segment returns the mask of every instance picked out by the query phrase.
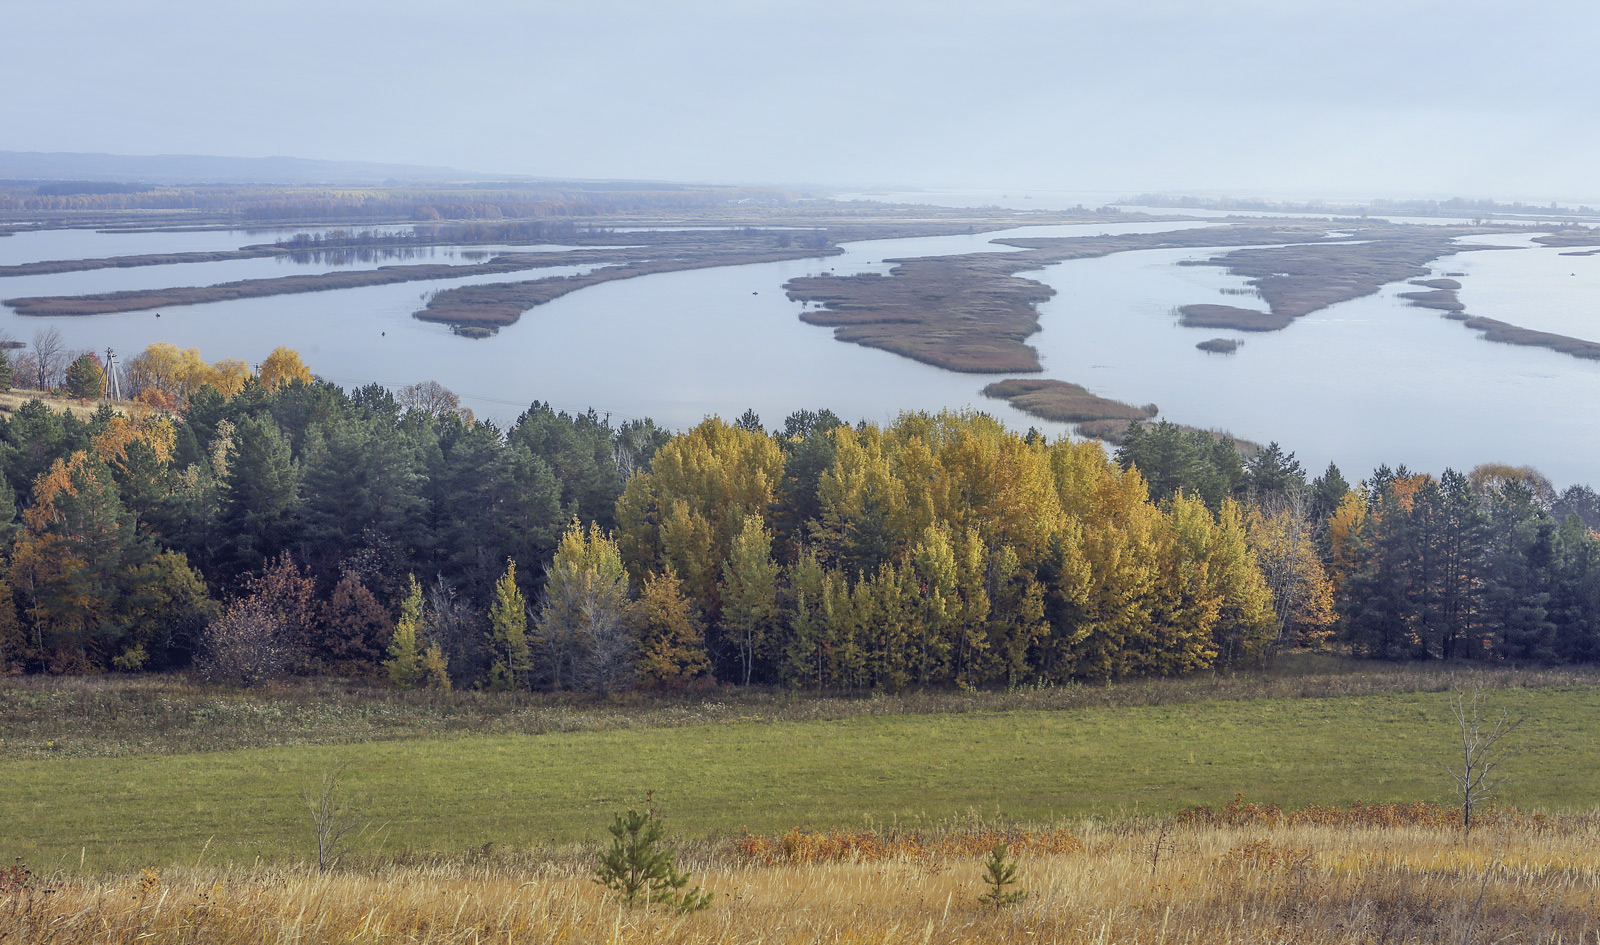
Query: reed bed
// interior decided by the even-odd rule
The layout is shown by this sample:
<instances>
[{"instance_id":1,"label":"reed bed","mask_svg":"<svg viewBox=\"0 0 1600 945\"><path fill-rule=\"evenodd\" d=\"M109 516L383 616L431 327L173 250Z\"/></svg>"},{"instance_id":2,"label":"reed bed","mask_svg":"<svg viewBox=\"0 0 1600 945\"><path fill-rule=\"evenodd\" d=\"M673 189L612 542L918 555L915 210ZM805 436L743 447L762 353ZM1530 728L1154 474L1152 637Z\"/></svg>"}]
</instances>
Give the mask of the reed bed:
<instances>
[{"instance_id":1,"label":"reed bed","mask_svg":"<svg viewBox=\"0 0 1600 945\"><path fill-rule=\"evenodd\" d=\"M589 878L592 847L437 859L397 858L322 874L304 867L175 869L101 878L0 876L0 940L57 945L88 943L337 943L356 942L769 943L1245 943L1579 943L1600 940L1600 816L1557 815L1485 826L1465 838L1458 830L1424 825L1361 826L1262 822L1236 826L1163 821L1081 822L1046 832L1058 839L1017 857L1027 900L998 910L978 903L982 857L962 842L926 842L885 852L792 862L750 855L735 841L693 843L680 858L717 897L707 911L690 915L624 907Z\"/></svg>"}]
</instances>

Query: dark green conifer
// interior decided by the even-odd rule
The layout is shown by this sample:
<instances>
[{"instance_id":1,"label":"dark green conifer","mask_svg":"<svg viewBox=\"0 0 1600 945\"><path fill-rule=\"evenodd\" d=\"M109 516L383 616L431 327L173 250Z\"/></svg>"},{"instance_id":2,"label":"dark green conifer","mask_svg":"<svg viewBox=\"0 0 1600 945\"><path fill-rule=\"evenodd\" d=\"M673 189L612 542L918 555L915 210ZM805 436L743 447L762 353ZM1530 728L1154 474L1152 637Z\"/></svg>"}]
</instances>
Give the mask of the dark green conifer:
<instances>
[{"instance_id":1,"label":"dark green conifer","mask_svg":"<svg viewBox=\"0 0 1600 945\"><path fill-rule=\"evenodd\" d=\"M626 815L619 814L608 829L613 837L612 847L603 854L595 873L595 881L617 892L627 905L664 904L680 913L695 912L709 905L713 894L701 891L700 886L685 890L691 874L676 871L672 849L660 845L663 833L660 821L652 814L629 810Z\"/></svg>"},{"instance_id":2,"label":"dark green conifer","mask_svg":"<svg viewBox=\"0 0 1600 945\"><path fill-rule=\"evenodd\" d=\"M1027 889L1006 890L1016 883L1017 863L1013 860L1008 860L1008 849L1006 843L997 840L985 865L985 873L982 879L990 887L988 891L978 897L979 902L993 906L997 909L1024 899L1029 895Z\"/></svg>"}]
</instances>

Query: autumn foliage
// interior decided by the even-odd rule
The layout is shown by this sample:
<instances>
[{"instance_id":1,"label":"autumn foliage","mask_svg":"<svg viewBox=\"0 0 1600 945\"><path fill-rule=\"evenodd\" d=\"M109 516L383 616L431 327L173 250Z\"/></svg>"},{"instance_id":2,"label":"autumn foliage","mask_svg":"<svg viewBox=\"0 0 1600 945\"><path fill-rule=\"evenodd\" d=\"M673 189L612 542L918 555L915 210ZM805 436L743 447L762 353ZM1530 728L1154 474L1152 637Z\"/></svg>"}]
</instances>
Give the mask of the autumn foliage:
<instances>
[{"instance_id":1,"label":"autumn foliage","mask_svg":"<svg viewBox=\"0 0 1600 945\"><path fill-rule=\"evenodd\" d=\"M675 436L646 420L615 427L594 412L569 416L537 401L505 430L473 419L448 390L424 383L395 394L376 384L348 392L314 379L294 351L277 348L256 369L158 343L127 364L128 387L155 410L102 408L86 421L33 402L0 419L0 583L0 671L86 672L178 668L207 651L206 621L271 628L287 648L283 671L388 679L401 686L570 690L606 697L631 688L671 690L733 683L839 693L1033 686L1258 665L1278 649L1341 646L1375 658L1600 660L1600 497L1576 487L1558 495L1532 470L1500 464L1436 477L1382 468L1352 488L1334 467L1309 484L1293 456L1272 443L1246 458L1228 439L1162 424L1135 426L1112 458L1098 444L1015 434L983 413L905 413L888 425L846 424L827 411L797 411L772 431L751 411L730 423L714 416Z\"/></svg>"},{"instance_id":2,"label":"autumn foliage","mask_svg":"<svg viewBox=\"0 0 1600 945\"><path fill-rule=\"evenodd\" d=\"M982 856L990 852L998 841L1006 844L1011 853L1019 855L1053 855L1081 853L1085 849L1081 839L1065 827L1035 829L983 827L963 830L922 833L909 832L881 833L877 831L833 831L823 832L796 827L779 836L746 834L734 841L733 848L739 858L758 865L792 864L801 865L834 862L871 862L876 860Z\"/></svg>"},{"instance_id":3,"label":"autumn foliage","mask_svg":"<svg viewBox=\"0 0 1600 945\"><path fill-rule=\"evenodd\" d=\"M1347 806L1314 804L1286 811L1276 804L1258 804L1244 800L1242 793L1236 795L1220 808L1196 805L1177 813L1176 822L1186 826L1258 827L1315 826L1346 828L1375 828L1420 827L1443 830L1459 830L1462 820L1461 809L1427 802L1393 803L1358 802ZM1514 825L1520 828L1537 827L1550 823L1548 814L1492 809L1485 812L1474 811L1474 817L1483 825Z\"/></svg>"}]
</instances>

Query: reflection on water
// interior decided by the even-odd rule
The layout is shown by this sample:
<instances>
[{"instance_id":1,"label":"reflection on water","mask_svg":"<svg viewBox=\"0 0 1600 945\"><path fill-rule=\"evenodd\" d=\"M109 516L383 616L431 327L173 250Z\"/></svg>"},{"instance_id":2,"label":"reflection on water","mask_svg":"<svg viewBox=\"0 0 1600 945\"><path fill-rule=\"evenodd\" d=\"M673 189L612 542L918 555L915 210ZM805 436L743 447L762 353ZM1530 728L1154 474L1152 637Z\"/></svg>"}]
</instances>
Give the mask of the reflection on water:
<instances>
[{"instance_id":1,"label":"reflection on water","mask_svg":"<svg viewBox=\"0 0 1600 945\"><path fill-rule=\"evenodd\" d=\"M163 230L140 232L63 229L24 231L0 239L0 266L44 261L187 252L208 252L234 250L246 245L268 243L285 234L300 233L326 233L331 229L298 228L185 231Z\"/></svg>"},{"instance_id":2,"label":"reflection on water","mask_svg":"<svg viewBox=\"0 0 1600 945\"><path fill-rule=\"evenodd\" d=\"M333 268L348 267L357 264L374 264L393 261L409 261L427 259L436 255L434 247L405 246L401 247L384 247L364 246L314 250L291 251L278 259L297 265L315 265ZM481 251L472 251L473 255L468 257L463 254L463 258L483 259L488 254Z\"/></svg>"}]
</instances>

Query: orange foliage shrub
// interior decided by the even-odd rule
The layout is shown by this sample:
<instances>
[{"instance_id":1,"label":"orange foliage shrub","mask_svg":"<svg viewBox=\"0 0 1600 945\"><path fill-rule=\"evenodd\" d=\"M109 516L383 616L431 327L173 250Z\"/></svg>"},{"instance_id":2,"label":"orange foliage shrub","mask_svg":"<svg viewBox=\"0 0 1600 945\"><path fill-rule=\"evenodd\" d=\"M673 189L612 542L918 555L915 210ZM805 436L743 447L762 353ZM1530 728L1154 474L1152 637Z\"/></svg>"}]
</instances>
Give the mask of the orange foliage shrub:
<instances>
[{"instance_id":1,"label":"orange foliage shrub","mask_svg":"<svg viewBox=\"0 0 1600 945\"><path fill-rule=\"evenodd\" d=\"M1404 803L1356 803L1346 807L1313 805L1289 811L1272 804L1260 805L1244 800L1241 793L1236 795L1220 811L1204 805L1187 808L1177 815L1177 823L1188 826L1319 826L1388 828L1416 826L1444 829L1458 829L1462 821L1462 809L1424 802ZM1500 824L1539 828L1548 825L1546 814L1524 814L1515 810L1491 809L1474 815L1474 823L1489 826Z\"/></svg>"},{"instance_id":2,"label":"orange foliage shrub","mask_svg":"<svg viewBox=\"0 0 1600 945\"><path fill-rule=\"evenodd\" d=\"M1291 847L1279 845L1268 839L1263 838L1250 841L1232 848L1218 858L1225 863L1260 869L1272 869L1276 868L1291 869L1309 864L1312 857L1309 849Z\"/></svg>"},{"instance_id":3,"label":"orange foliage shrub","mask_svg":"<svg viewBox=\"0 0 1600 945\"><path fill-rule=\"evenodd\" d=\"M772 837L748 833L734 843L735 853L742 858L762 865L799 864L846 861L859 862L896 858L988 856L997 841L1004 842L1013 855L1082 853L1084 846L1078 838L1064 828L1041 831L1019 829L1001 830L991 828L928 836L913 834L884 835L875 831L822 833L796 827L781 836Z\"/></svg>"}]
</instances>

